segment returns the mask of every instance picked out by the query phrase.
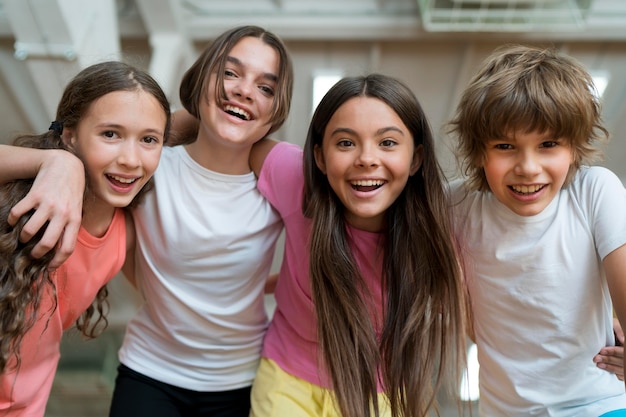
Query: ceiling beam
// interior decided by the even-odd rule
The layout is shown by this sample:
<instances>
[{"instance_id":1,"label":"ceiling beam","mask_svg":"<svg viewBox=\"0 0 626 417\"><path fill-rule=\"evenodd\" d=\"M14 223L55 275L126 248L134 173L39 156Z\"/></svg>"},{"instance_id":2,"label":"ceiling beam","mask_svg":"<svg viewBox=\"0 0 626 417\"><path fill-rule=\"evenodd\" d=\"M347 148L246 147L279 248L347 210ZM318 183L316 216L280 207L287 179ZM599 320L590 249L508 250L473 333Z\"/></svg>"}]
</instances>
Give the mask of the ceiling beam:
<instances>
[{"instance_id":1,"label":"ceiling beam","mask_svg":"<svg viewBox=\"0 0 626 417\"><path fill-rule=\"evenodd\" d=\"M193 44L187 34L187 26L184 21L180 1L176 0L136 0L139 13L148 32L149 41L152 51L149 72L159 83L172 103L176 108L178 101L178 89L182 73L190 66L196 56Z\"/></svg>"},{"instance_id":2,"label":"ceiling beam","mask_svg":"<svg viewBox=\"0 0 626 417\"><path fill-rule=\"evenodd\" d=\"M80 70L93 63L105 60L119 59L120 55L119 33L117 27L115 0L82 1L78 0L4 0L4 7L15 41L14 58L24 61L45 108L48 120L54 118L58 101L67 82ZM18 96L18 101L25 102L29 99Z\"/></svg>"}]
</instances>

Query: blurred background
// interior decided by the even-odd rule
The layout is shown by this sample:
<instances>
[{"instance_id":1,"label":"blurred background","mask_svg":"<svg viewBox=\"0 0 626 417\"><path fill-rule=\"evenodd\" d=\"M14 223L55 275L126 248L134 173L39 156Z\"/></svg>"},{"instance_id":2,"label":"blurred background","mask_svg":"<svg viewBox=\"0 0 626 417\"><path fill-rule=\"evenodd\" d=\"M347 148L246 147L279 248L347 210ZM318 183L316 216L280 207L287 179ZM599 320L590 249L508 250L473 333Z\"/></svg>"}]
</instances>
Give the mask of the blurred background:
<instances>
[{"instance_id":1,"label":"blurred background","mask_svg":"<svg viewBox=\"0 0 626 417\"><path fill-rule=\"evenodd\" d=\"M506 42L554 46L580 60L594 76L603 104L603 118L612 136L603 164L626 180L626 0L197 0L0 0L0 142L7 143L19 132L43 132L48 127L65 84L81 69L100 60L121 59L150 71L166 91L174 108L179 108L178 85L184 71L214 37L229 28L243 24L258 24L282 37L291 53L296 71L292 111L283 128L273 137L303 145L311 113L321 94L340 77L378 71L403 79L417 94L436 134L439 157L447 175L453 175L455 164L448 139L440 129L451 116L460 94L479 64L493 49ZM110 328L96 340L82 341L78 333L68 332L63 343L62 359L46 417L106 417L117 361L117 352L126 322L141 300L121 275L110 284ZM442 398L444 417L458 415L449 397ZM478 394L472 389L466 399L475 406ZM267 298L268 312L272 312L272 297ZM275 271L281 259L280 249L276 255ZM475 380L474 372L466 379Z\"/></svg>"}]
</instances>

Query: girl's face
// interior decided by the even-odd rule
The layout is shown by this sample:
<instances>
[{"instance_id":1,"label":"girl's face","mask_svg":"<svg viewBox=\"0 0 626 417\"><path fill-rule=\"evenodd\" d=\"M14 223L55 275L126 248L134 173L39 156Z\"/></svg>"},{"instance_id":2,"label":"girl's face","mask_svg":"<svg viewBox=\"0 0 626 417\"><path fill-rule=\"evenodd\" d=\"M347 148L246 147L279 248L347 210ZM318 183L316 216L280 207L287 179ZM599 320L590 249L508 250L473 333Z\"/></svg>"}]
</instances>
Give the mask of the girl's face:
<instances>
[{"instance_id":1,"label":"girl's face","mask_svg":"<svg viewBox=\"0 0 626 417\"><path fill-rule=\"evenodd\" d=\"M415 148L412 134L392 108L379 99L368 97L355 97L342 104L331 118L325 130L322 145L315 148L315 155L317 166L326 175L330 185L345 207L345 218L349 224L363 230L378 232L384 227L384 213L398 197L406 185L408 177L417 171L422 161L422 147Z\"/></svg>"},{"instance_id":2,"label":"girl's face","mask_svg":"<svg viewBox=\"0 0 626 417\"><path fill-rule=\"evenodd\" d=\"M571 165L574 161L574 153L570 145L565 139L552 137L548 134L541 134L536 132L528 134L519 132L507 138L488 141L483 167L490 189L498 200L512 211L521 216L532 216L541 212L547 207L564 185Z\"/></svg>"},{"instance_id":3,"label":"girl's face","mask_svg":"<svg viewBox=\"0 0 626 417\"><path fill-rule=\"evenodd\" d=\"M151 177L158 164L164 140L164 132L166 124L166 114L157 99L147 92L140 91L118 91L109 93L92 102L88 110L74 129L66 129L63 134L64 140L68 141L82 160L88 174L90 197L95 197L94 203L99 206L124 207L128 205Z\"/></svg>"},{"instance_id":4,"label":"girl's face","mask_svg":"<svg viewBox=\"0 0 626 417\"><path fill-rule=\"evenodd\" d=\"M200 127L200 135L204 131L214 140L230 146L235 145L251 146L266 135L270 128L271 111L277 86L279 66L279 55L275 50L260 39L252 37L244 37L236 44L228 54L224 76L224 86L227 97L219 107L215 101L216 83L216 74L211 74L209 79L206 100L200 104L200 113L202 123Z\"/></svg>"}]
</instances>

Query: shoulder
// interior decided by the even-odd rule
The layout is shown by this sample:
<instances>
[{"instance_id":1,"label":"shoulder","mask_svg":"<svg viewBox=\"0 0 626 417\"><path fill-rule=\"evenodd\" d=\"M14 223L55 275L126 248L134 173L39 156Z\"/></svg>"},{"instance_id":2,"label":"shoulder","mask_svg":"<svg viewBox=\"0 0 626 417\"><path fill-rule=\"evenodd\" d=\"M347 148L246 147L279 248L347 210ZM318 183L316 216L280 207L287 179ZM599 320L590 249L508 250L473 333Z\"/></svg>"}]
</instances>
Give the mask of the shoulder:
<instances>
[{"instance_id":1,"label":"shoulder","mask_svg":"<svg viewBox=\"0 0 626 417\"><path fill-rule=\"evenodd\" d=\"M298 145L287 142L278 142L271 150L268 154L260 173L264 174L268 171L274 171L287 172L302 168L303 162L303 150Z\"/></svg>"},{"instance_id":2,"label":"shoulder","mask_svg":"<svg viewBox=\"0 0 626 417\"><path fill-rule=\"evenodd\" d=\"M278 142L269 154L275 158L287 158L296 159L300 160L303 156L303 152L302 148L298 145L292 143L286 142Z\"/></svg>"},{"instance_id":3,"label":"shoulder","mask_svg":"<svg viewBox=\"0 0 626 417\"><path fill-rule=\"evenodd\" d=\"M456 178L448 181L448 194L450 203L454 210L464 215L471 205L472 206L482 200L486 193L470 189L466 181L462 178Z\"/></svg>"},{"instance_id":4,"label":"shoulder","mask_svg":"<svg viewBox=\"0 0 626 417\"><path fill-rule=\"evenodd\" d=\"M270 151L262 167L258 181L258 187L262 195L270 201L270 203L282 213L287 210L294 207L300 207L301 203L301 197L304 186L303 153L301 148L297 145L285 142L280 142Z\"/></svg>"},{"instance_id":5,"label":"shoulder","mask_svg":"<svg viewBox=\"0 0 626 417\"><path fill-rule=\"evenodd\" d=\"M589 194L594 195L598 193L602 193L606 190L616 190L623 191L624 187L622 182L617 175L607 168L599 166L581 166L573 177L569 188L571 188L574 193L584 196Z\"/></svg>"},{"instance_id":6,"label":"shoulder","mask_svg":"<svg viewBox=\"0 0 626 417\"><path fill-rule=\"evenodd\" d=\"M464 180L461 178L453 178L447 182L447 191L449 197L453 203L457 203L467 194L467 190L465 186Z\"/></svg>"}]
</instances>

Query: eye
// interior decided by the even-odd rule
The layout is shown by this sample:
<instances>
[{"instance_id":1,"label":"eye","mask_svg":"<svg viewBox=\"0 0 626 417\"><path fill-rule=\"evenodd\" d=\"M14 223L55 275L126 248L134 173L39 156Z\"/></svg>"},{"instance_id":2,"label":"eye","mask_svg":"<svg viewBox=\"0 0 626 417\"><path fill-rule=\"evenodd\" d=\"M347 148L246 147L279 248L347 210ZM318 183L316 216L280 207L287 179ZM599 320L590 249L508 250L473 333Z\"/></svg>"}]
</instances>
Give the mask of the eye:
<instances>
[{"instance_id":1,"label":"eye","mask_svg":"<svg viewBox=\"0 0 626 417\"><path fill-rule=\"evenodd\" d=\"M269 86L265 85L262 85L258 88L266 95L272 97L275 95L275 92L273 88Z\"/></svg>"},{"instance_id":2,"label":"eye","mask_svg":"<svg viewBox=\"0 0 626 417\"><path fill-rule=\"evenodd\" d=\"M233 70L229 69L225 69L224 72L224 76L228 78L228 77L232 77L231 78L238 76L237 75Z\"/></svg>"},{"instance_id":3,"label":"eye","mask_svg":"<svg viewBox=\"0 0 626 417\"><path fill-rule=\"evenodd\" d=\"M380 146L387 148L390 148L398 144L397 143L395 140L388 138L381 141Z\"/></svg>"},{"instance_id":4,"label":"eye","mask_svg":"<svg viewBox=\"0 0 626 417\"><path fill-rule=\"evenodd\" d=\"M146 143L152 144L156 144L160 143L160 142L159 138L152 136L147 136L142 138L142 141Z\"/></svg>"},{"instance_id":5,"label":"eye","mask_svg":"<svg viewBox=\"0 0 626 417\"><path fill-rule=\"evenodd\" d=\"M343 148L348 148L353 146L353 142L351 140L347 139L342 139L337 142L337 146Z\"/></svg>"},{"instance_id":6,"label":"eye","mask_svg":"<svg viewBox=\"0 0 626 417\"><path fill-rule=\"evenodd\" d=\"M102 134L102 136L106 137L111 139L116 137L117 136L116 132L112 131L108 130L110 131L104 131Z\"/></svg>"},{"instance_id":7,"label":"eye","mask_svg":"<svg viewBox=\"0 0 626 417\"><path fill-rule=\"evenodd\" d=\"M557 141L544 141L546 142L542 142L540 146L542 148L551 148L555 147L559 145L559 142Z\"/></svg>"},{"instance_id":8,"label":"eye","mask_svg":"<svg viewBox=\"0 0 626 417\"><path fill-rule=\"evenodd\" d=\"M511 144L503 143L497 143L493 145L493 148L500 150L508 150L513 149L513 146Z\"/></svg>"}]
</instances>

